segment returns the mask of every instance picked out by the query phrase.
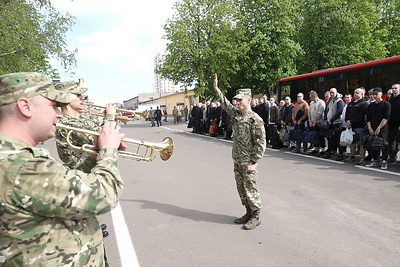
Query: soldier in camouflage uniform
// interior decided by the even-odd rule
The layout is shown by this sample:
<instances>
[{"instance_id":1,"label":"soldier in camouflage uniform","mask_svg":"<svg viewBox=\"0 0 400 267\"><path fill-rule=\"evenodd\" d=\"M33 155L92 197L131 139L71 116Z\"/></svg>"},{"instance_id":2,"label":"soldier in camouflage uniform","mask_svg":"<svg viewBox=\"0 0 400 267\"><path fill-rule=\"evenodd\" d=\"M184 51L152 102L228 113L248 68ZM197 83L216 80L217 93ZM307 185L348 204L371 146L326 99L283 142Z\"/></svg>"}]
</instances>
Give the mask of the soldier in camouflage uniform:
<instances>
[{"instance_id":1,"label":"soldier in camouflage uniform","mask_svg":"<svg viewBox=\"0 0 400 267\"><path fill-rule=\"evenodd\" d=\"M84 112L85 106L83 102L84 98L84 94L88 89L83 87L83 79L79 79L78 83L71 81L56 84L55 88L64 92L73 94L75 98L71 103L61 108L63 117L58 123L77 128L95 131L98 131L103 121L96 120L88 118ZM67 144L67 138L68 130L62 129L56 129L56 141L57 151L60 158L67 166L73 169L77 169L89 173L96 162L87 152L84 152L73 149ZM84 144L94 145L94 136L82 133L75 132L71 134L70 140L75 145L80 147ZM114 121L116 109L111 104L107 104L106 111L106 115L104 121Z\"/></svg>"},{"instance_id":2,"label":"soldier in camouflage uniform","mask_svg":"<svg viewBox=\"0 0 400 267\"><path fill-rule=\"evenodd\" d=\"M232 120L233 134L233 144L232 155L234 163L234 170L237 189L242 203L246 208L246 214L240 218L235 219L234 222L238 224L244 224L243 229L250 230L261 224L260 215L260 211L262 207L261 202L260 193L257 184L258 175L256 167L258 160L262 158L266 147L266 140L264 123L261 117L251 110L251 89L239 89L236 93L237 107L233 106L218 88L218 78L215 74L214 85L214 89L218 97L224 108L229 114Z\"/></svg>"},{"instance_id":3,"label":"soldier in camouflage uniform","mask_svg":"<svg viewBox=\"0 0 400 267\"><path fill-rule=\"evenodd\" d=\"M96 160L96 164L89 174L76 170L72 170L53 159L47 150L36 146L39 142L43 142L54 136L56 122L62 116L57 106L66 105L75 98L69 94L56 90L47 76L39 73L15 73L0 76L0 266L104 266L104 250L102 234L96 216L110 211L116 204L122 192L123 184L118 168L118 148L124 135L119 133L120 127L114 122L105 123L98 138L99 153Z\"/></svg>"}]
</instances>

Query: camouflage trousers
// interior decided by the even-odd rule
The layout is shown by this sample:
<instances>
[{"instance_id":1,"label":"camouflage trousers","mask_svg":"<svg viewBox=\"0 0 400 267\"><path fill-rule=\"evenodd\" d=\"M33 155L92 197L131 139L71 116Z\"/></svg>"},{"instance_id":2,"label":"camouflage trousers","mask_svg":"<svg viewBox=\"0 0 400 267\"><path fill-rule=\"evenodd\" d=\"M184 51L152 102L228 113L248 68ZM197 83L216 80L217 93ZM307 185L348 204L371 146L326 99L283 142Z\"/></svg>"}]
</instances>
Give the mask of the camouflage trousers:
<instances>
[{"instance_id":1,"label":"camouflage trousers","mask_svg":"<svg viewBox=\"0 0 400 267\"><path fill-rule=\"evenodd\" d=\"M247 164L242 164L234 163L234 170L237 189L242 205L249 206L251 210L258 210L262 208L260 193L258 187L257 183L258 177L258 172L259 171L255 170L251 172L247 172Z\"/></svg>"}]
</instances>

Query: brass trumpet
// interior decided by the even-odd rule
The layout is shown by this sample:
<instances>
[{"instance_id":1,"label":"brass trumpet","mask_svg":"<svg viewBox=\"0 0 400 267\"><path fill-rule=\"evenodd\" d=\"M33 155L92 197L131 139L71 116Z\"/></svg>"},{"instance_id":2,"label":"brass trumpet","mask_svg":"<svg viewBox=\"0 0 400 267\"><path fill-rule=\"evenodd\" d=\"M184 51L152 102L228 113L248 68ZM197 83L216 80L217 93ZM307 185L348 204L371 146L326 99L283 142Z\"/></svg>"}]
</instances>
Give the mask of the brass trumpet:
<instances>
[{"instance_id":1,"label":"brass trumpet","mask_svg":"<svg viewBox=\"0 0 400 267\"><path fill-rule=\"evenodd\" d=\"M124 138L120 141L130 144L138 145L137 152L119 151L120 155L125 158L134 159L140 161L144 161L148 162L154 160L154 152L158 151L162 160L166 161L170 158L172 154L174 149L174 145L173 141L170 137L166 137L161 143L146 142L142 140L137 140L128 138ZM68 131L66 139L69 146L75 150L84 151L89 153L93 153L97 154L98 150L95 146L90 144L86 144L79 146L73 144L70 139L72 133L77 132L95 136L99 136L99 133L94 131L77 128L57 123L56 122L56 129L64 129ZM142 146L146 148L144 152L140 154Z\"/></svg>"},{"instance_id":2,"label":"brass trumpet","mask_svg":"<svg viewBox=\"0 0 400 267\"><path fill-rule=\"evenodd\" d=\"M130 118L126 116L116 115L115 118L116 121L119 121L125 124L125 126L128 122L132 121L135 121L135 118ZM105 117L105 114L103 113L93 112L92 114L92 112L89 114L99 117Z\"/></svg>"},{"instance_id":3,"label":"brass trumpet","mask_svg":"<svg viewBox=\"0 0 400 267\"><path fill-rule=\"evenodd\" d=\"M129 113L133 115L137 115L143 117L146 121L147 115L147 109L143 111L138 112L126 109L122 109L118 108L116 110L117 112L128 113ZM89 107L105 109L105 108L106 107L93 104L87 104Z\"/></svg>"}]
</instances>

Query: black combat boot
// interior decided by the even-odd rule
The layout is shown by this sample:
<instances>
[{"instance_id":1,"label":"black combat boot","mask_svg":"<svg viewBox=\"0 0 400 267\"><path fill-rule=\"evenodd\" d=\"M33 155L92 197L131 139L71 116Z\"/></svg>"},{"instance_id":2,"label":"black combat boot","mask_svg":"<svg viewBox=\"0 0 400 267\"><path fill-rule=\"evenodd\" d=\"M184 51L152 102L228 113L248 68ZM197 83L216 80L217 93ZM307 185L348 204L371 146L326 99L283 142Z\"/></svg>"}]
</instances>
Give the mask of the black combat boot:
<instances>
[{"instance_id":1,"label":"black combat boot","mask_svg":"<svg viewBox=\"0 0 400 267\"><path fill-rule=\"evenodd\" d=\"M260 215L260 210L254 210L251 215L251 217L243 226L243 228L247 230L251 230L260 225L261 224Z\"/></svg>"},{"instance_id":2,"label":"black combat boot","mask_svg":"<svg viewBox=\"0 0 400 267\"><path fill-rule=\"evenodd\" d=\"M245 206L246 208L246 214L244 215L240 218L235 219L234 222L234 223L239 224L243 224L247 222L251 217L252 212L249 206Z\"/></svg>"}]
</instances>

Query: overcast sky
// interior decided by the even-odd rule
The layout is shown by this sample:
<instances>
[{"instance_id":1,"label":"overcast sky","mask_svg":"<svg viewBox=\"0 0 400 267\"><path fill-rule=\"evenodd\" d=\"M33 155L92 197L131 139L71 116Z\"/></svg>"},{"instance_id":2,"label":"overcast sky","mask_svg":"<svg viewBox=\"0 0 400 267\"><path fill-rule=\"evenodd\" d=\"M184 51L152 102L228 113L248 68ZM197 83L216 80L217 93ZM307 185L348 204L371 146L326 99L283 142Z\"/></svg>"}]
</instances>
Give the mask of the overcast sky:
<instances>
[{"instance_id":1,"label":"overcast sky","mask_svg":"<svg viewBox=\"0 0 400 267\"><path fill-rule=\"evenodd\" d=\"M74 70L76 74L72 78L69 74L61 73L61 81L84 79L88 90L89 99L97 104L102 105L108 102L121 102L136 96L140 93L153 93L154 81L153 60L155 55L164 50L166 41L161 38L164 34L163 27L168 18L172 17L174 0L148 0L142 1L130 0L53 0L51 1L58 10L67 12L76 17L76 23L68 34L67 40L70 47L78 49L77 60L77 66Z\"/></svg>"}]
</instances>

